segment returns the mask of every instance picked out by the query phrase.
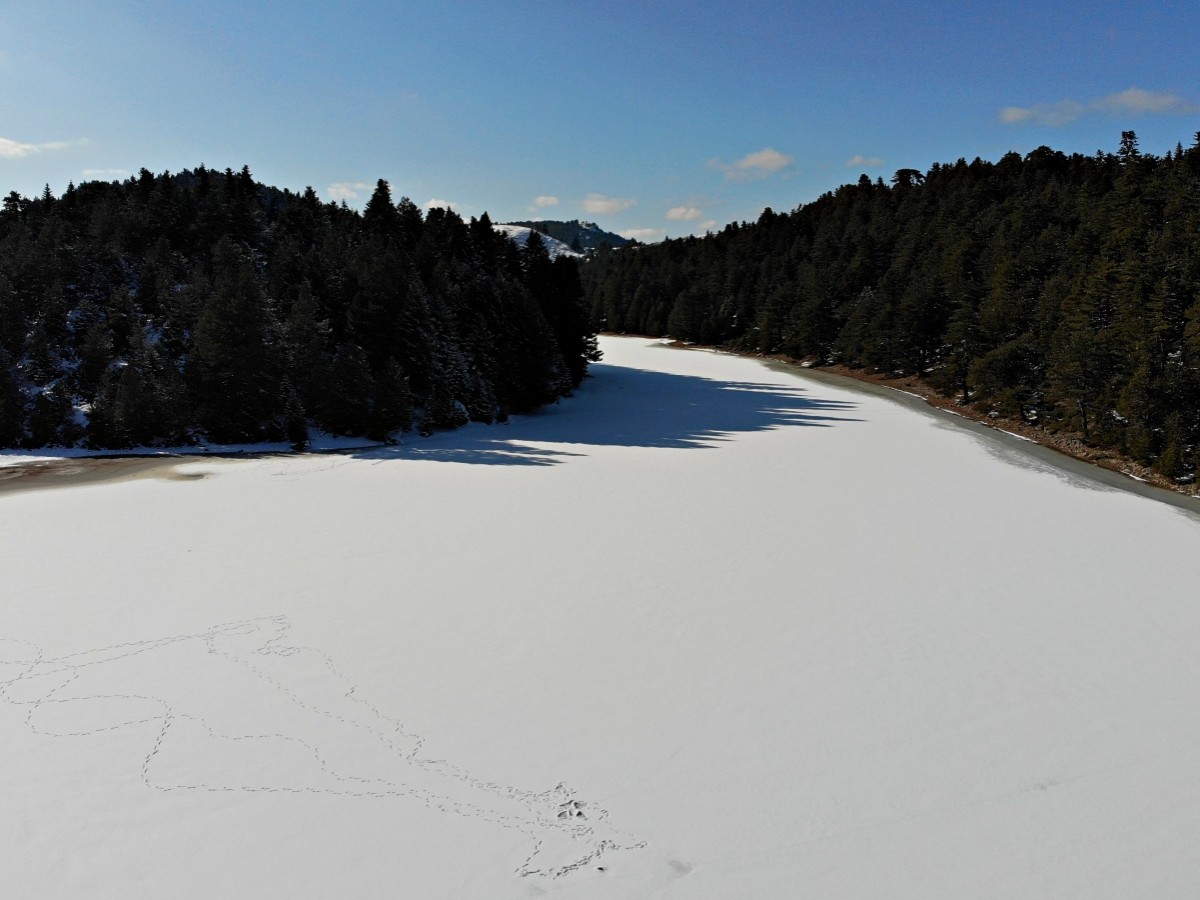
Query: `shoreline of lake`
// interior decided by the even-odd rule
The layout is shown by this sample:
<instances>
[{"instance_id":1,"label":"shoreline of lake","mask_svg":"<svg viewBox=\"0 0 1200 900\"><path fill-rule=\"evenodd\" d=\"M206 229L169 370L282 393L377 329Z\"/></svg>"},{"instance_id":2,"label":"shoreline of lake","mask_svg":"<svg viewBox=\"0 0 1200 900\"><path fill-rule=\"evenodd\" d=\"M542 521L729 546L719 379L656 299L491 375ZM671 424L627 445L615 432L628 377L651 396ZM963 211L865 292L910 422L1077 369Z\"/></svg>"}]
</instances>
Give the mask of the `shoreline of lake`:
<instances>
[{"instance_id":1,"label":"shoreline of lake","mask_svg":"<svg viewBox=\"0 0 1200 900\"><path fill-rule=\"evenodd\" d=\"M811 367L785 357L737 353L718 348L646 336L622 335L661 342L666 348L724 353L758 360L768 367L805 379L847 390L882 397L921 414L934 417L941 426L956 427L984 440L1011 464L1022 456L1093 486L1119 490L1165 503L1190 514L1200 516L1200 496L1174 489L1114 464L1116 457L1106 454L1099 460L1077 452L1058 441L1050 441L1035 428L1008 431L1000 425L1016 425L1003 420L995 423L978 415L971 415L954 407L953 401L889 384L886 378L848 370ZM159 478L164 480L187 481L205 477L203 473L181 473L174 470L188 463L242 460L268 456L340 454L364 447L322 449L299 454L292 450L253 450L239 451L85 455L58 458L40 457L0 467L0 497L12 493Z\"/></svg>"},{"instance_id":2,"label":"shoreline of lake","mask_svg":"<svg viewBox=\"0 0 1200 900\"><path fill-rule=\"evenodd\" d=\"M951 399L932 393L928 386L906 380L900 385L890 383L896 380L843 366L831 367L806 366L802 362L786 356L736 352L717 347L643 336L671 348L722 353L758 360L769 367L833 386L889 399L914 411L933 416L946 425L957 426L979 437L993 437L1007 451L1024 452L1036 459L1068 474L1118 490L1122 490L1167 504L1200 516L1200 494L1179 488L1145 467L1114 452L1088 447L1078 440L1005 419L994 419L959 406Z\"/></svg>"},{"instance_id":3,"label":"shoreline of lake","mask_svg":"<svg viewBox=\"0 0 1200 900\"><path fill-rule=\"evenodd\" d=\"M182 465L207 459L198 455L155 455L151 456L86 456L55 458L44 458L7 465L0 465L0 496L36 490L48 490L155 478L180 481L195 480L205 476L173 471Z\"/></svg>"}]
</instances>

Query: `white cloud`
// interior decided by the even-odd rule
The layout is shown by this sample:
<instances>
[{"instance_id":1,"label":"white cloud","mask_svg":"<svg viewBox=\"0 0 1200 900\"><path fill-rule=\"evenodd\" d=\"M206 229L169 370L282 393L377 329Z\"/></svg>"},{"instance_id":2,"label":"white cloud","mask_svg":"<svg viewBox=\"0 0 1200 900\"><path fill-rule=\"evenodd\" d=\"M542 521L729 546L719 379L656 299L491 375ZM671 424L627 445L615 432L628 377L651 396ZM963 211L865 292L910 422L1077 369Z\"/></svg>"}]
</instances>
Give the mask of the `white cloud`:
<instances>
[{"instance_id":1,"label":"white cloud","mask_svg":"<svg viewBox=\"0 0 1200 900\"><path fill-rule=\"evenodd\" d=\"M1077 120L1087 112L1087 107L1075 101L1067 100L1052 104L1037 104L1028 108L1014 107L1005 107L999 114L1000 121L1005 124L1016 124L1028 121L1058 127L1065 125Z\"/></svg>"},{"instance_id":2,"label":"white cloud","mask_svg":"<svg viewBox=\"0 0 1200 900\"><path fill-rule=\"evenodd\" d=\"M709 219L697 226L697 231L706 233L712 231L716 228L717 224L716 219Z\"/></svg>"},{"instance_id":3,"label":"white cloud","mask_svg":"<svg viewBox=\"0 0 1200 900\"><path fill-rule=\"evenodd\" d=\"M69 141L48 142L40 143L26 143L0 137L0 158L17 159L36 155L49 151L55 151L87 143L86 139L80 139Z\"/></svg>"},{"instance_id":4,"label":"white cloud","mask_svg":"<svg viewBox=\"0 0 1200 900\"><path fill-rule=\"evenodd\" d=\"M1004 124L1017 124L1034 117L1034 112L1032 107L1028 108L1011 106L1002 108L998 114L999 121Z\"/></svg>"},{"instance_id":5,"label":"white cloud","mask_svg":"<svg viewBox=\"0 0 1200 900\"><path fill-rule=\"evenodd\" d=\"M327 194L333 201L358 199L362 192L372 189L372 186L362 182L338 182L329 185L327 188Z\"/></svg>"},{"instance_id":6,"label":"white cloud","mask_svg":"<svg viewBox=\"0 0 1200 900\"><path fill-rule=\"evenodd\" d=\"M623 237L640 241L651 241L659 239L666 235L662 229L648 228L635 228L619 232L618 234Z\"/></svg>"},{"instance_id":7,"label":"white cloud","mask_svg":"<svg viewBox=\"0 0 1200 900\"><path fill-rule=\"evenodd\" d=\"M1176 94L1165 92L1152 92L1132 87L1124 91L1112 94L1097 101L1093 105L1097 110L1121 113L1176 114L1194 114L1200 111L1200 105L1188 102Z\"/></svg>"},{"instance_id":8,"label":"white cloud","mask_svg":"<svg viewBox=\"0 0 1200 900\"><path fill-rule=\"evenodd\" d=\"M848 168L876 168L883 165L885 161L882 157L867 156L860 154L856 154L845 163Z\"/></svg>"},{"instance_id":9,"label":"white cloud","mask_svg":"<svg viewBox=\"0 0 1200 900\"><path fill-rule=\"evenodd\" d=\"M479 208L452 200L440 198L431 198L422 205L426 211L439 210L451 212L465 220L473 216L477 216L481 212Z\"/></svg>"},{"instance_id":10,"label":"white cloud","mask_svg":"<svg viewBox=\"0 0 1200 900\"><path fill-rule=\"evenodd\" d=\"M681 205L669 209L666 214L666 219L670 221L694 221L703 218L704 213L701 209L693 205Z\"/></svg>"},{"instance_id":11,"label":"white cloud","mask_svg":"<svg viewBox=\"0 0 1200 900\"><path fill-rule=\"evenodd\" d=\"M791 166L794 161L793 157L782 153L770 147L751 153L732 163L726 163L718 159L711 160L709 164L725 173L728 180L740 180L769 177Z\"/></svg>"},{"instance_id":12,"label":"white cloud","mask_svg":"<svg viewBox=\"0 0 1200 900\"><path fill-rule=\"evenodd\" d=\"M132 174L130 170L119 168L91 168L82 170L81 176L86 179L121 179L129 177Z\"/></svg>"},{"instance_id":13,"label":"white cloud","mask_svg":"<svg viewBox=\"0 0 1200 900\"><path fill-rule=\"evenodd\" d=\"M550 195L542 195L535 198L534 205L537 208L549 207L558 205L560 201L558 197Z\"/></svg>"},{"instance_id":14,"label":"white cloud","mask_svg":"<svg viewBox=\"0 0 1200 900\"><path fill-rule=\"evenodd\" d=\"M1000 111L999 120L1005 124L1017 124L1028 122L1056 127L1064 126L1092 113L1127 115L1153 114L1158 115L1191 115L1200 113L1200 105L1186 100L1178 95L1170 92L1154 92L1132 87L1125 90L1102 97L1085 104L1074 100L1064 100L1050 104L1037 104L1027 107L1008 106Z\"/></svg>"},{"instance_id":15,"label":"white cloud","mask_svg":"<svg viewBox=\"0 0 1200 900\"><path fill-rule=\"evenodd\" d=\"M636 199L626 198L615 198L596 193L589 193L585 198L582 204L584 211L589 214L598 215L615 214L626 210L637 204Z\"/></svg>"}]
</instances>

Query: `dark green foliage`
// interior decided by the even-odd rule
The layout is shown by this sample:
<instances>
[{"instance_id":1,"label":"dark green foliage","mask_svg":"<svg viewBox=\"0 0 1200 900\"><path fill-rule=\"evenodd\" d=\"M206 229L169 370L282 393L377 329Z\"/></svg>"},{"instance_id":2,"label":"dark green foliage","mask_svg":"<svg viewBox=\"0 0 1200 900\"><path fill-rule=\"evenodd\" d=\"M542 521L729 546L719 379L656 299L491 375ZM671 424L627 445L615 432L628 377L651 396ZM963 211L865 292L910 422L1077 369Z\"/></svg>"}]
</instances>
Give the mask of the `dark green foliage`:
<instances>
[{"instance_id":1,"label":"dark green foliage","mask_svg":"<svg viewBox=\"0 0 1200 900\"><path fill-rule=\"evenodd\" d=\"M282 362L275 337L277 330L249 255L223 237L212 253L213 288L206 301L195 330L185 369L198 427L215 441L232 443L247 441L271 434L271 419L279 409Z\"/></svg>"},{"instance_id":2,"label":"dark green foliage","mask_svg":"<svg viewBox=\"0 0 1200 900\"><path fill-rule=\"evenodd\" d=\"M29 435L28 446L35 447L72 443L79 438L73 419L73 411L70 399L62 390L54 388L46 388L34 397L29 417Z\"/></svg>"},{"instance_id":3,"label":"dark green foliage","mask_svg":"<svg viewBox=\"0 0 1200 900\"><path fill-rule=\"evenodd\" d=\"M0 349L0 447L14 447L21 443L24 436L25 409L22 396L12 377L12 367L8 365L4 352Z\"/></svg>"},{"instance_id":4,"label":"dark green foliage","mask_svg":"<svg viewBox=\"0 0 1200 900\"><path fill-rule=\"evenodd\" d=\"M566 368L566 375L571 387L577 387L585 377L587 362L599 360L594 330L589 324L583 302L583 290L578 267L573 260L563 257L551 260L537 232L532 232L523 250L522 255L526 283L550 328Z\"/></svg>"},{"instance_id":5,"label":"dark green foliage","mask_svg":"<svg viewBox=\"0 0 1200 900\"><path fill-rule=\"evenodd\" d=\"M394 432L411 430L414 414L411 387L402 367L393 359L388 359L375 383L367 436L376 440L387 440Z\"/></svg>"},{"instance_id":6,"label":"dark green foliage","mask_svg":"<svg viewBox=\"0 0 1200 900\"><path fill-rule=\"evenodd\" d=\"M494 231L486 216L468 223L452 212L437 209L426 217L407 197L394 204L388 183L380 181L363 214L319 200L311 188L298 195L257 184L247 168L220 172L203 167L173 175L144 171L123 183L85 182L56 199L48 189L32 200L11 192L0 207L0 447L83 443L96 448L183 444L197 439L224 442L283 440L306 447L311 428L387 441L403 430L454 427L469 419L488 422L558 399L579 384L596 353L574 261L531 263L510 240Z\"/></svg>"},{"instance_id":7,"label":"dark green foliage","mask_svg":"<svg viewBox=\"0 0 1200 900\"><path fill-rule=\"evenodd\" d=\"M285 378L281 386L282 401L285 435L295 451L301 452L309 448L309 433L308 424L303 405L290 380Z\"/></svg>"},{"instance_id":8,"label":"dark green foliage","mask_svg":"<svg viewBox=\"0 0 1200 900\"><path fill-rule=\"evenodd\" d=\"M716 235L593 255L581 268L593 325L610 331L673 335L679 339L921 376L959 400L1056 428L1076 429L1096 444L1120 449L1178 479L1190 478L1200 462L1200 143L1160 159L1140 151L1134 132L1123 132L1118 153L1068 156L1043 146L1023 157L1011 152L994 164L978 160L897 172L890 185L864 177L784 216L767 210L755 224L732 224Z\"/></svg>"}]
</instances>

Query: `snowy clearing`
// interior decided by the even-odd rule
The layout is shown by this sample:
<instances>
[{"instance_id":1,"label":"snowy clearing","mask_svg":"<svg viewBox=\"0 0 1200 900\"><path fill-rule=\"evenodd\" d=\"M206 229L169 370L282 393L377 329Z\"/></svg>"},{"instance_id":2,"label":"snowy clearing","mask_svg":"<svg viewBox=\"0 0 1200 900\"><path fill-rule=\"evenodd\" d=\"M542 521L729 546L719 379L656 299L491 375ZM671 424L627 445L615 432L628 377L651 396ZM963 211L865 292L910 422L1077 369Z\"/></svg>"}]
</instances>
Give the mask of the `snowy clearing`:
<instances>
[{"instance_id":1,"label":"snowy clearing","mask_svg":"<svg viewBox=\"0 0 1200 900\"><path fill-rule=\"evenodd\" d=\"M1185 898L1200 886L1200 618L1194 562L1200 531L1197 515L1095 482L998 436L876 396L723 354L687 352L642 339L606 338L605 360L577 396L535 416L350 455L165 462L170 476L0 494L0 805L0 862L9 895L36 898L281 897L564 898Z\"/></svg>"}]
</instances>

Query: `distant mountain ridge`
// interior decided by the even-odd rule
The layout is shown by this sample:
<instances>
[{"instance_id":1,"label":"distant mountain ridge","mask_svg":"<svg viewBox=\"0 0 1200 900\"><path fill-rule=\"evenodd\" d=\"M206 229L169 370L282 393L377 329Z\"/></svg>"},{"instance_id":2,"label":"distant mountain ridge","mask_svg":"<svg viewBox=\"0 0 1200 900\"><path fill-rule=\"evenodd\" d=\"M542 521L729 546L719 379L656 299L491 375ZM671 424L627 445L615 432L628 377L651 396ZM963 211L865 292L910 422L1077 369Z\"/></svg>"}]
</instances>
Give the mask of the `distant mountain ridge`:
<instances>
[{"instance_id":1,"label":"distant mountain ridge","mask_svg":"<svg viewBox=\"0 0 1200 900\"><path fill-rule=\"evenodd\" d=\"M581 254L598 249L605 244L614 249L638 242L599 228L597 224L580 220L566 221L546 220L513 221L506 224L535 230L566 245L569 249Z\"/></svg>"},{"instance_id":2,"label":"distant mountain ridge","mask_svg":"<svg viewBox=\"0 0 1200 900\"><path fill-rule=\"evenodd\" d=\"M492 226L496 231L505 235L522 248L526 247L530 237L537 230L527 226L515 224L500 224ZM584 254L573 249L565 243L538 231L541 239L551 259L556 259L563 256L574 258L581 258Z\"/></svg>"}]
</instances>

